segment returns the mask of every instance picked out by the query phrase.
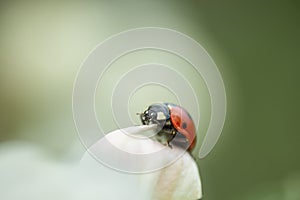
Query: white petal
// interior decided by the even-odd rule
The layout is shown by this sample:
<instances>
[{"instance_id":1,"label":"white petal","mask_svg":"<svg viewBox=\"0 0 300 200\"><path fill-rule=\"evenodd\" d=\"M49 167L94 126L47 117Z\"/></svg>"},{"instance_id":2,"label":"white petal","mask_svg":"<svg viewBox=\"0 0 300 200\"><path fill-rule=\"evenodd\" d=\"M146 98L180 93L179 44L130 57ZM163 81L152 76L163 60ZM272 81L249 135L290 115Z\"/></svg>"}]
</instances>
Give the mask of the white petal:
<instances>
[{"instance_id":1,"label":"white petal","mask_svg":"<svg viewBox=\"0 0 300 200\"><path fill-rule=\"evenodd\" d=\"M142 152L153 152L165 149L162 153L158 161L163 163L167 160L171 160L178 155L184 153L177 161L165 168L154 172L143 174L132 174L120 172L99 164L89 153L85 154L79 166L78 163L69 163L65 161L58 161L43 154L43 150L33 146L19 143L14 143L2 144L0 147L0 199L14 200L39 199L46 199L81 200L85 199L94 200L104 199L106 200L129 199L133 200L174 199L189 199L194 200L201 197L201 184L199 175L196 164L189 154L175 147L173 149L167 148L159 143L150 139L145 138L143 143L139 143L142 137L133 137L129 135L118 135L121 131L116 131L108 136L113 143L115 142L119 144L119 148L127 147L129 151ZM134 134L145 134L145 129L142 128ZM149 163L141 163L141 168L147 168ZM93 148L99 149L97 145L102 141L98 141Z\"/></svg>"},{"instance_id":2,"label":"white petal","mask_svg":"<svg viewBox=\"0 0 300 200\"><path fill-rule=\"evenodd\" d=\"M105 177L96 176L93 178L102 178L113 181L109 182L113 185L117 184L118 194L122 194L126 196L133 193L137 199L155 199L160 200L167 199L194 200L202 198L202 191L200 178L197 166L193 158L186 152L183 149L175 147L167 147L156 141L148 138L142 137L145 131L145 126L141 126L139 127L130 127L126 129L113 131L93 145L89 150L94 156L103 156L102 152L107 148L111 149L110 145L119 150L135 154L150 154L154 152L159 152L159 158L153 162L146 159L138 163L137 164L139 170L149 171L153 167L161 166L164 168L152 172L136 174L130 174L116 171L112 169L106 169L107 172ZM112 166L112 167L122 171L127 171L131 167L137 167L137 166L133 165L130 157L120 158L117 151L110 150L105 154L109 154L107 162L118 163L118 166ZM89 168L87 170L101 173L100 170L103 170L103 166L93 159L89 153L86 153L82 160L82 165ZM118 190L118 186L126 189L122 192ZM166 167L163 167L166 163L170 164ZM132 137L136 135L141 137ZM119 162L114 162L115 159Z\"/></svg>"}]
</instances>

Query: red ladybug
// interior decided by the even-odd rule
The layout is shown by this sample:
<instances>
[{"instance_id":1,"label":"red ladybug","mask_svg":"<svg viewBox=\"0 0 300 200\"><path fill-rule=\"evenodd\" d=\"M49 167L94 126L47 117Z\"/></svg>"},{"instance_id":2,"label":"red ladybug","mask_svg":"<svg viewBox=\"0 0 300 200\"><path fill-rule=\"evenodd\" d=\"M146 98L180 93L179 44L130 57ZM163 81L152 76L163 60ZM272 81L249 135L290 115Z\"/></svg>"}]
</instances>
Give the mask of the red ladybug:
<instances>
[{"instance_id":1,"label":"red ladybug","mask_svg":"<svg viewBox=\"0 0 300 200\"><path fill-rule=\"evenodd\" d=\"M153 104L149 106L147 110L140 114L141 120L144 125L155 124L159 125L160 130L157 135L157 139L161 142L169 146L174 145L187 149L190 151L195 147L196 141L196 135L195 126L193 121L189 113L185 109L180 106L174 104L168 103L156 103L158 104Z\"/></svg>"}]
</instances>

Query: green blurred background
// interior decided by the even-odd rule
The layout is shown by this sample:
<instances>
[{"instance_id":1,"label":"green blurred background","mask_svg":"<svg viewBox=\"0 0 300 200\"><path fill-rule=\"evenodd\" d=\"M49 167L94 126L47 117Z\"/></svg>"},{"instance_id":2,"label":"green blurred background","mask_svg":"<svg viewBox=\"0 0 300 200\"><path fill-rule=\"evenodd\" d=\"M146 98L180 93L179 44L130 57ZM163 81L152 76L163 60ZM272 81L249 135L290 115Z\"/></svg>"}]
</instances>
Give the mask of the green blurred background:
<instances>
[{"instance_id":1,"label":"green blurred background","mask_svg":"<svg viewBox=\"0 0 300 200\"><path fill-rule=\"evenodd\" d=\"M84 151L78 140L72 116L72 97L73 83L81 63L96 45L113 34L132 28L150 26L170 28L185 33L199 42L208 52L214 60L223 76L227 94L228 106L227 118L222 136L211 154L203 160L198 161L202 177L204 199L209 200L231 199L300 200L300 162L299 158L300 146L299 126L300 98L299 90L300 82L299 75L300 71L299 50L300 20L299 3L291 0L283 1L180 1L176 0L152 1L59 1L55 2L31 1L0 2L0 112L0 142L16 140L27 141L43 147L55 156L59 157L74 148Z\"/></svg>"}]
</instances>

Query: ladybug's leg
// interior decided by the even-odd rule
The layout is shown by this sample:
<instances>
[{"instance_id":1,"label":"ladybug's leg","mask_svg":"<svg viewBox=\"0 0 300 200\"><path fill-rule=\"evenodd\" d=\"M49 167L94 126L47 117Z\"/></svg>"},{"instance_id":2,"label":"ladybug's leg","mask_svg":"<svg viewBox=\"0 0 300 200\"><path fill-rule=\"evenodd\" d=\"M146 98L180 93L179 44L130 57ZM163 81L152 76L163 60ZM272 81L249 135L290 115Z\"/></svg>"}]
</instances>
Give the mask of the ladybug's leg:
<instances>
[{"instance_id":1,"label":"ladybug's leg","mask_svg":"<svg viewBox=\"0 0 300 200\"><path fill-rule=\"evenodd\" d=\"M156 138L160 143L164 144L162 145L170 146L169 141L168 132L167 134L166 130L164 130L160 131L156 136Z\"/></svg>"},{"instance_id":2,"label":"ladybug's leg","mask_svg":"<svg viewBox=\"0 0 300 200\"><path fill-rule=\"evenodd\" d=\"M161 143L171 148L172 148L172 144L170 143L175 136L177 132L176 132L172 126L169 126L165 125L163 129L160 130L156 136L156 139Z\"/></svg>"},{"instance_id":3,"label":"ladybug's leg","mask_svg":"<svg viewBox=\"0 0 300 200\"><path fill-rule=\"evenodd\" d=\"M171 142L171 144L172 144L176 146L186 149L187 149L189 145L189 141L184 136L178 132L177 131L176 135Z\"/></svg>"}]
</instances>

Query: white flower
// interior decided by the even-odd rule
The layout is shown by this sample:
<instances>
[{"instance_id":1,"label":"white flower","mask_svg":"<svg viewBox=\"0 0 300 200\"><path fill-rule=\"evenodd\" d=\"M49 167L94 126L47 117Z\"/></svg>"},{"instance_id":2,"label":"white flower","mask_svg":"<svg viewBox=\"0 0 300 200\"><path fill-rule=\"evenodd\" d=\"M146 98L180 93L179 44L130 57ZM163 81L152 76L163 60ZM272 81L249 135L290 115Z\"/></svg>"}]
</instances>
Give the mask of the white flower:
<instances>
[{"instance_id":1,"label":"white flower","mask_svg":"<svg viewBox=\"0 0 300 200\"><path fill-rule=\"evenodd\" d=\"M201 182L197 166L191 155L182 149L175 146L171 148L165 146L158 142L147 137L142 137L148 131L144 125L138 127L130 127L126 129L117 130L110 133L96 143L89 149L90 153L86 153L82 160L85 170L89 171L100 172L104 168L90 154L97 158L102 162L109 162L103 164L118 163L118 170L129 171L130 167L136 168L142 172L143 170L147 171L161 165L162 169L153 172L134 174L130 174L113 170L113 169L106 168L107 174L105 177L97 176L93 177L96 179L105 179L112 185L117 184L116 193L121 194L120 199L123 191L127 198L133 199L182 200L194 200L202 198ZM125 157L120 157L119 151L112 151L112 147L116 149L134 154L140 154L145 155L158 152L157 153L160 158L156 159L144 159L134 160L137 158ZM101 155L103 158L103 153L110 155L101 161ZM120 192L118 188L126 189Z\"/></svg>"},{"instance_id":2,"label":"white flower","mask_svg":"<svg viewBox=\"0 0 300 200\"><path fill-rule=\"evenodd\" d=\"M80 162L69 162L60 160L56 160L43 153L43 149L38 148L32 145L26 145L23 143L13 143L1 144L0 149L0 199L11 200L29 200L33 199L54 200L117 200L121 199L142 200L162 200L166 199L171 200L181 199L193 200L201 198L201 183L197 167L193 159L189 154L178 148L174 147L170 149L157 142L150 139L144 139L142 143L140 139L125 134L118 130L107 135L106 139L108 138L112 143L133 152L140 153L165 149L161 154L161 162L174 159L174 156L182 154L174 163L160 170L149 173L132 174L120 172L105 166L96 161L89 153L85 154ZM100 145L105 140L102 138L89 150L101 149ZM149 163L140 163L142 169L147 167ZM108 152L107 156L114 156ZM143 129L138 130L144 133Z\"/></svg>"}]
</instances>

